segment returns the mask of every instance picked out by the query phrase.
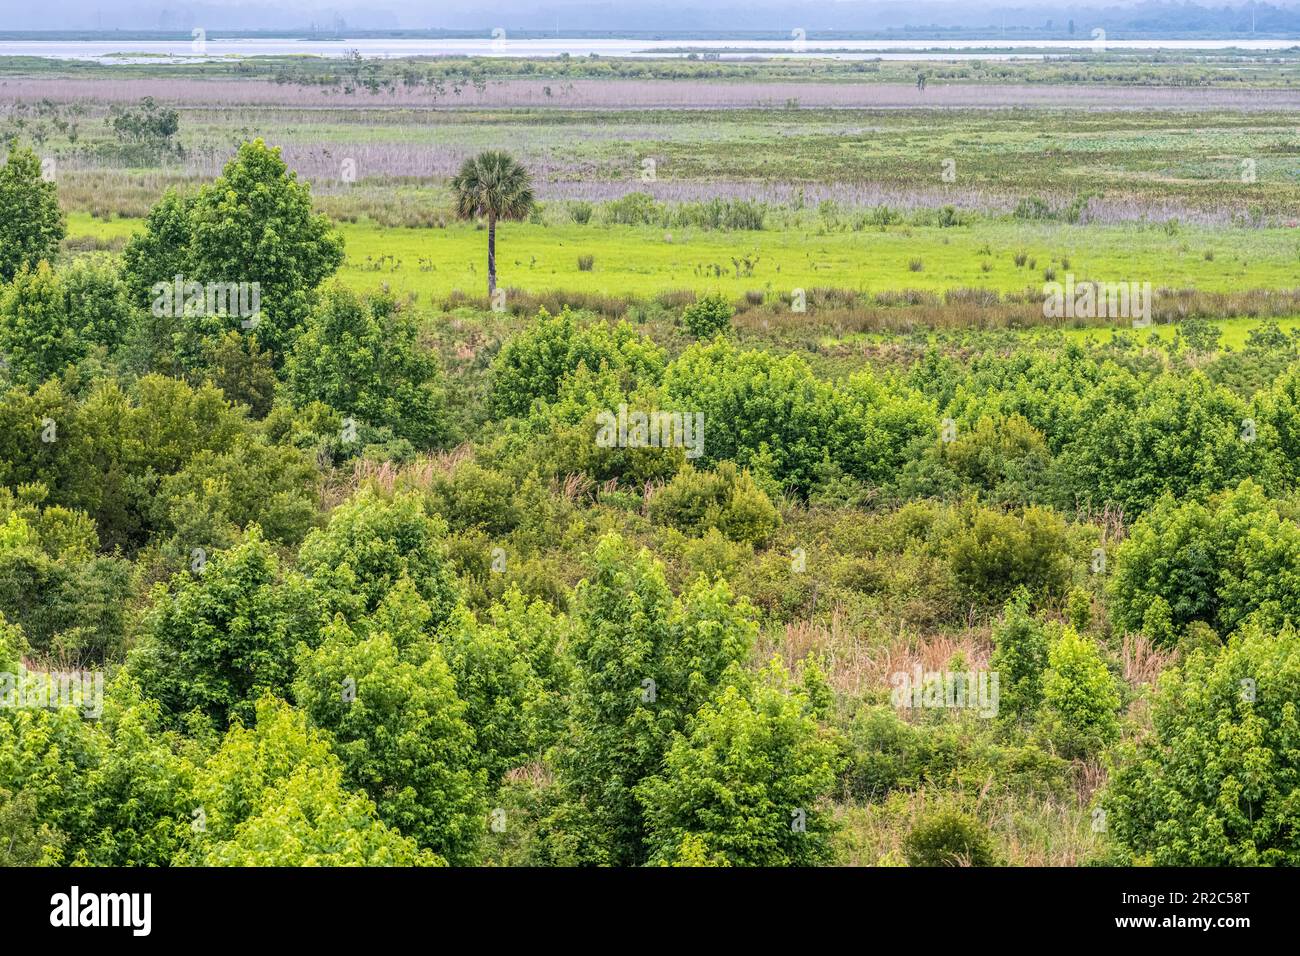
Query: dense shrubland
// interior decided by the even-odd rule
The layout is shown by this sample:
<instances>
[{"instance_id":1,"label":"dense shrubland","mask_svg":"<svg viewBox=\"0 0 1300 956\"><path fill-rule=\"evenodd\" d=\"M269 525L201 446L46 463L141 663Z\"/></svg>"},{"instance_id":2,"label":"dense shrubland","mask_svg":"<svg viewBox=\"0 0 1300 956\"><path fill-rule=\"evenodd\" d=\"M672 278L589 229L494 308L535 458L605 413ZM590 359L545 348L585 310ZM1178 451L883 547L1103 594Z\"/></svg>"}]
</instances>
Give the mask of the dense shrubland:
<instances>
[{"instance_id":1,"label":"dense shrubland","mask_svg":"<svg viewBox=\"0 0 1300 956\"><path fill-rule=\"evenodd\" d=\"M1293 339L1264 327L1242 352L1155 347L933 336L852 363L732 329L729 303L688 306L665 328L556 308L518 329L487 313L429 314L383 291L362 297L330 284L342 244L273 149L251 143L197 197L165 196L119 258L55 262L57 207L28 155L15 152L0 177L1 200L22 204L30 237L7 262L0 297L0 671L95 668L108 676L102 715L90 720L73 708L0 708L0 863L398 865L1227 864L1299 864L1300 550L1300 362ZM149 291L173 276L262 282L264 320L250 327L227 315L156 315ZM998 712L894 706L890 685L911 670L999 674ZM608 447L596 442L599 415L619 407L704 416L700 455L688 447Z\"/></svg>"}]
</instances>

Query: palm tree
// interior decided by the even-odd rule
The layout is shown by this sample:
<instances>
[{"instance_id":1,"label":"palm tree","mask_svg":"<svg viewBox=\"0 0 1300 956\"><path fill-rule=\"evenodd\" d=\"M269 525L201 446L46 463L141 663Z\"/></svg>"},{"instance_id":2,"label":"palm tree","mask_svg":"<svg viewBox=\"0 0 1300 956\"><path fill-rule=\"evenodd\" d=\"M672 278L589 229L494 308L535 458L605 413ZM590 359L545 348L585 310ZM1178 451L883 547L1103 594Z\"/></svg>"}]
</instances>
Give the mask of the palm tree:
<instances>
[{"instance_id":1,"label":"palm tree","mask_svg":"<svg viewBox=\"0 0 1300 956\"><path fill-rule=\"evenodd\" d=\"M459 218L467 220L486 217L488 225L488 291L490 296L495 292L497 279L495 241L497 220L522 220L528 217L535 205L531 176L525 168L506 152L486 151L466 161L451 182L456 195L456 213Z\"/></svg>"}]
</instances>

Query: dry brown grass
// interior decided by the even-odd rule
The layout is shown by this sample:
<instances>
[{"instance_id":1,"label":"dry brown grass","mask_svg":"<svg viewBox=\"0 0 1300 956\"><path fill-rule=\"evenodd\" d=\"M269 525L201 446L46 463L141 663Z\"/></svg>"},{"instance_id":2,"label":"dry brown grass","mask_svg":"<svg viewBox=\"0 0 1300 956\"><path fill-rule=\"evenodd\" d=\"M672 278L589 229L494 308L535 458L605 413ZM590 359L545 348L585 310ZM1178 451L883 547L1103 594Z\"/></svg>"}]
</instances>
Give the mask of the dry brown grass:
<instances>
[{"instance_id":1,"label":"dry brown grass","mask_svg":"<svg viewBox=\"0 0 1300 956\"><path fill-rule=\"evenodd\" d=\"M538 788L550 786L554 778L550 769L543 762L533 762L519 767L513 768L504 774L504 783L509 784L525 784Z\"/></svg>"},{"instance_id":2,"label":"dry brown grass","mask_svg":"<svg viewBox=\"0 0 1300 956\"><path fill-rule=\"evenodd\" d=\"M355 461L350 472L344 469L337 470L322 484L320 494L320 507L327 512L350 498L362 487L368 485L378 488L386 494L404 490L429 489L436 477L449 477L460 463L471 458L473 453L470 445L463 444L449 451L425 455L405 464L365 459Z\"/></svg>"},{"instance_id":3,"label":"dry brown grass","mask_svg":"<svg viewBox=\"0 0 1300 956\"><path fill-rule=\"evenodd\" d=\"M551 479L551 489L552 494L566 499L572 503L591 496L596 486L592 479L581 473L569 473L563 480L557 479Z\"/></svg>"},{"instance_id":4,"label":"dry brown grass","mask_svg":"<svg viewBox=\"0 0 1300 956\"><path fill-rule=\"evenodd\" d=\"M848 289L819 288L809 291L808 312L798 315L801 326L838 336L872 332L908 333L925 329L981 330L1015 328L1069 328L1114 326L1114 319L1051 319L1044 316L1041 294L1001 294L994 290L975 288L952 288L942 295L923 290L905 289L869 295ZM1156 323L1170 323L1192 318L1282 318L1300 313L1300 288L1284 289L1250 289L1216 293L1193 289L1161 289L1154 291L1152 315ZM739 328L760 334L776 316L791 317L788 302L753 307L742 299L734 323Z\"/></svg>"},{"instance_id":5,"label":"dry brown grass","mask_svg":"<svg viewBox=\"0 0 1300 956\"><path fill-rule=\"evenodd\" d=\"M918 664L923 671L942 670L960 653L964 669L987 668L992 649L989 628L971 629L960 635L944 634L925 636L900 630L892 635L884 636L849 627L840 608L834 608L828 621L806 619L789 622L780 630L766 634L758 649L762 659L776 653L791 670L810 655L825 669L828 682L840 694L857 697L871 690L890 689L892 675L899 672L911 672Z\"/></svg>"},{"instance_id":6,"label":"dry brown grass","mask_svg":"<svg viewBox=\"0 0 1300 956\"><path fill-rule=\"evenodd\" d=\"M1177 660L1176 650L1156 647L1147 636L1140 634L1125 634L1122 641L1122 658L1123 676L1128 683L1135 688L1145 685L1154 685L1159 675Z\"/></svg>"}]
</instances>

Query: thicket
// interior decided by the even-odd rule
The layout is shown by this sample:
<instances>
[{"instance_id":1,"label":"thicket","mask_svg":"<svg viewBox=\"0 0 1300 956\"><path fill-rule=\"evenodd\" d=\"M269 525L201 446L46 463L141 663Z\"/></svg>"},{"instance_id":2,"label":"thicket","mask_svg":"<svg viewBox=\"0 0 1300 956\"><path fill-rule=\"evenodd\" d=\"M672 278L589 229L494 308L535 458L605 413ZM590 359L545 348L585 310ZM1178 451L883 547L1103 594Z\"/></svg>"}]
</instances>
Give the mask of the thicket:
<instances>
[{"instance_id":1,"label":"thicket","mask_svg":"<svg viewBox=\"0 0 1300 956\"><path fill-rule=\"evenodd\" d=\"M84 667L107 675L102 714L55 706L0 707L0 863L113 865L390 864L811 865L850 860L929 865L1023 863L1027 813L1079 862L1295 865L1298 726L1300 371L1290 340L1264 331L1247 347L1286 369L1260 382L1224 353L1192 361L1148 350L1062 344L961 352L936 346L840 374L814 353L767 351L736 331L694 343L565 309L537 319L469 362L438 337L448 322L381 293L363 297L328 284L343 245L273 150L253 143L198 197L165 196L120 258L59 261L51 195L28 156L15 152L0 179L3 224L28 223L0 291L0 692L29 687L42 671ZM152 284L178 275L263 283L263 322L152 309ZM888 685L913 669L1000 677L995 713L897 705ZM602 420L621 409L700 423L699 442L596 442Z\"/></svg>"}]
</instances>

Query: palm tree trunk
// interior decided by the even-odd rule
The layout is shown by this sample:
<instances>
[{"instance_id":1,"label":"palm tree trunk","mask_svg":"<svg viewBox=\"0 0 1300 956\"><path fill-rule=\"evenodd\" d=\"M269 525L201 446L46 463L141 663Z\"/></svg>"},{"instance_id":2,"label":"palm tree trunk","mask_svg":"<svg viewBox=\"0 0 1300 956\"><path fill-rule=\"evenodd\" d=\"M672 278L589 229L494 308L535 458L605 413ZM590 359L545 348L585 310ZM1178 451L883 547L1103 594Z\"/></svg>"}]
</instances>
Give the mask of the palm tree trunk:
<instances>
[{"instance_id":1,"label":"palm tree trunk","mask_svg":"<svg viewBox=\"0 0 1300 956\"><path fill-rule=\"evenodd\" d=\"M494 216L488 216L488 286L489 298L493 295L496 289L497 272L496 267L496 220Z\"/></svg>"}]
</instances>

